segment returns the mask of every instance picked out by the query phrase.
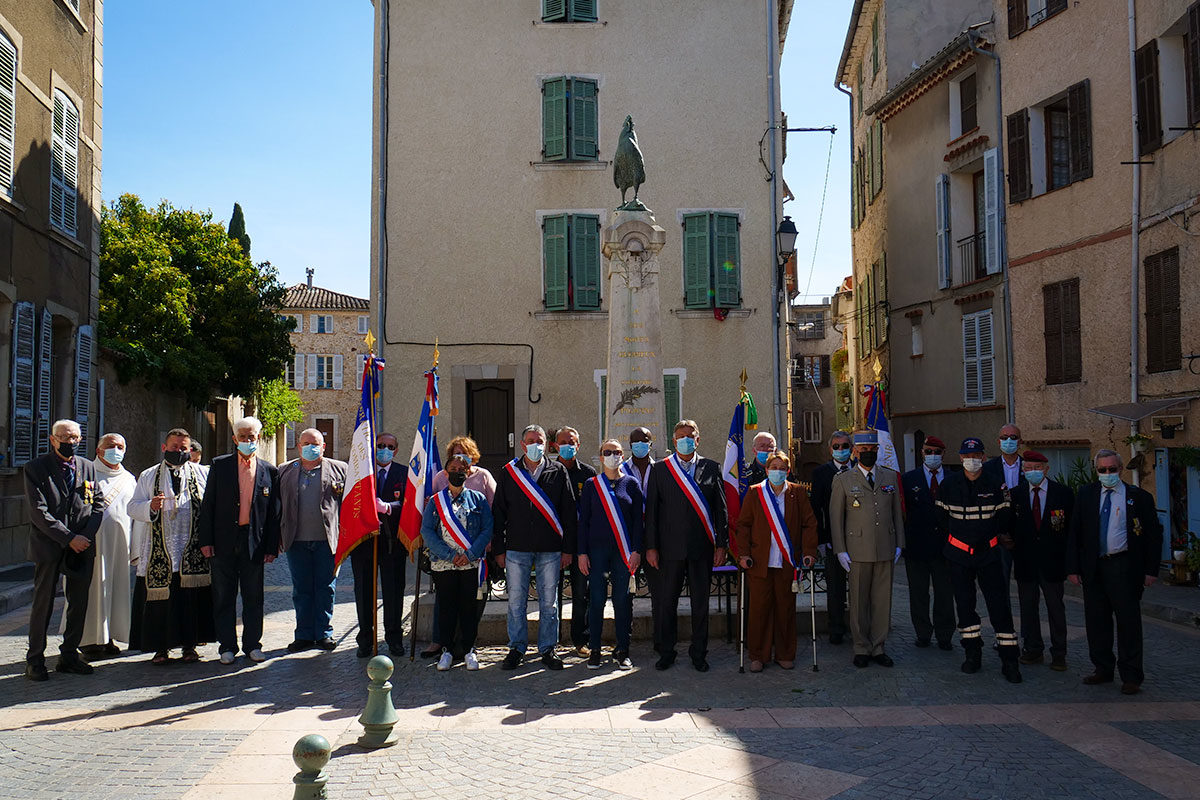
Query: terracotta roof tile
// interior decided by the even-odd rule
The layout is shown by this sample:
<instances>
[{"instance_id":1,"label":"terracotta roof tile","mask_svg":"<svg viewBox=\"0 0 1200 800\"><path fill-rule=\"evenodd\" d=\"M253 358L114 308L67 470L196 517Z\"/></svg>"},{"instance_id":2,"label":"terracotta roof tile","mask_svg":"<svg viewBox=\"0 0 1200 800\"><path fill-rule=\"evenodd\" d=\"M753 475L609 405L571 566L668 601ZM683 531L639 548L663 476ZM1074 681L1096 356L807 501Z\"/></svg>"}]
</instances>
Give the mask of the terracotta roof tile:
<instances>
[{"instance_id":1,"label":"terracotta roof tile","mask_svg":"<svg viewBox=\"0 0 1200 800\"><path fill-rule=\"evenodd\" d=\"M369 300L336 292L322 288L302 283L287 288L282 304L282 309L356 310L369 310Z\"/></svg>"}]
</instances>

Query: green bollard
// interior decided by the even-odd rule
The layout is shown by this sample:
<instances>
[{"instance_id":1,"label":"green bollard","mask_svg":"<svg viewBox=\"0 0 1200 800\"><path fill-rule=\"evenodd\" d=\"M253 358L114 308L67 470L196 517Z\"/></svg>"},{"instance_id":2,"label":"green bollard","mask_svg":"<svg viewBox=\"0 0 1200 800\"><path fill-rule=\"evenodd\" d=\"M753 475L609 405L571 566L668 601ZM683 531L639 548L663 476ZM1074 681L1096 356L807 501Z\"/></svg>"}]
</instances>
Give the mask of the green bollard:
<instances>
[{"instance_id":1,"label":"green bollard","mask_svg":"<svg viewBox=\"0 0 1200 800\"><path fill-rule=\"evenodd\" d=\"M295 785L293 800L325 800L328 796L326 792L327 776L324 769L331 757L331 748L327 739L319 734L309 734L299 739L294 746L292 756L294 762L300 771L292 778Z\"/></svg>"},{"instance_id":2,"label":"green bollard","mask_svg":"<svg viewBox=\"0 0 1200 800\"><path fill-rule=\"evenodd\" d=\"M371 680L368 689L369 695L366 707L358 721L364 728L364 733L357 741L359 746L372 749L393 746L398 739L398 735L393 733L394 726L399 719L393 705L391 695L392 684L388 681L394 670L393 662L387 656L379 655L370 660L367 666L367 673Z\"/></svg>"}]
</instances>

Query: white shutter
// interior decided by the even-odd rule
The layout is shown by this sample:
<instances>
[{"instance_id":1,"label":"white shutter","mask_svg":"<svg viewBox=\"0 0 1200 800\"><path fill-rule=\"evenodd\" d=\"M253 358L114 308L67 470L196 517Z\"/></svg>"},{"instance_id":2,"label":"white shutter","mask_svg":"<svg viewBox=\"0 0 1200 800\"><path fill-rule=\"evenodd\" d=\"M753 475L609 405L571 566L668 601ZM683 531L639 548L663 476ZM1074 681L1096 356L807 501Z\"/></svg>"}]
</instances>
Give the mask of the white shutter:
<instances>
[{"instance_id":1,"label":"white shutter","mask_svg":"<svg viewBox=\"0 0 1200 800\"><path fill-rule=\"evenodd\" d=\"M309 329L310 333L317 333L319 330L319 323L320 315L316 314L310 314L310 322Z\"/></svg>"},{"instance_id":2,"label":"white shutter","mask_svg":"<svg viewBox=\"0 0 1200 800\"><path fill-rule=\"evenodd\" d=\"M999 220L999 192L1000 182L998 148L992 148L984 152L983 160L985 207L985 261L987 274L995 274L1001 272L1001 236Z\"/></svg>"},{"instance_id":3,"label":"white shutter","mask_svg":"<svg viewBox=\"0 0 1200 800\"><path fill-rule=\"evenodd\" d=\"M369 329L369 317L365 315L360 315L358 318L358 334L363 335L367 334Z\"/></svg>"},{"instance_id":4,"label":"white shutter","mask_svg":"<svg viewBox=\"0 0 1200 800\"><path fill-rule=\"evenodd\" d=\"M290 422L285 424L285 434L286 440L285 447L290 450L296 447L296 437L295 422Z\"/></svg>"},{"instance_id":5,"label":"white shutter","mask_svg":"<svg viewBox=\"0 0 1200 800\"><path fill-rule=\"evenodd\" d=\"M952 258L951 241L949 176L945 174L939 174L935 180L936 237L938 277L939 288L945 289L950 287L952 283L951 276Z\"/></svg>"},{"instance_id":6,"label":"white shutter","mask_svg":"<svg viewBox=\"0 0 1200 800\"><path fill-rule=\"evenodd\" d=\"M324 320L324 332L331 334L335 332L334 325L334 319L332 315L325 315Z\"/></svg>"},{"instance_id":7,"label":"white shutter","mask_svg":"<svg viewBox=\"0 0 1200 800\"><path fill-rule=\"evenodd\" d=\"M978 363L979 383L979 403L986 405L995 404L994 358L993 337L993 316L991 310L977 314L978 320L977 324L978 334L977 338L979 359Z\"/></svg>"},{"instance_id":8,"label":"white shutter","mask_svg":"<svg viewBox=\"0 0 1200 800\"><path fill-rule=\"evenodd\" d=\"M48 452L49 448L48 438L50 433L52 408L51 386L52 382L52 314L44 308L41 313L38 332L37 375L35 405L36 422L34 448L37 454Z\"/></svg>"},{"instance_id":9,"label":"white shutter","mask_svg":"<svg viewBox=\"0 0 1200 800\"><path fill-rule=\"evenodd\" d=\"M51 224L74 236L77 231L77 197L78 175L79 115L73 103L60 91L56 90L54 96L52 127L51 200L50 210Z\"/></svg>"},{"instance_id":10,"label":"white shutter","mask_svg":"<svg viewBox=\"0 0 1200 800\"><path fill-rule=\"evenodd\" d=\"M17 52L14 45L2 34L0 34L0 193L12 197L13 189L15 142L15 95L17 68Z\"/></svg>"},{"instance_id":11,"label":"white shutter","mask_svg":"<svg viewBox=\"0 0 1200 800\"><path fill-rule=\"evenodd\" d=\"M13 325L12 404L11 424L12 466L21 466L34 456L35 354L35 306L28 302L20 302L15 305Z\"/></svg>"},{"instance_id":12,"label":"white shutter","mask_svg":"<svg viewBox=\"0 0 1200 800\"><path fill-rule=\"evenodd\" d=\"M291 384L291 388L296 389L304 388L305 384L304 375L305 377L305 358L304 354L297 353L294 358L294 370L293 379Z\"/></svg>"},{"instance_id":13,"label":"white shutter","mask_svg":"<svg viewBox=\"0 0 1200 800\"><path fill-rule=\"evenodd\" d=\"M963 345L964 395L964 404L969 406L980 404L978 314L969 314L962 317Z\"/></svg>"},{"instance_id":14,"label":"white shutter","mask_svg":"<svg viewBox=\"0 0 1200 800\"><path fill-rule=\"evenodd\" d=\"M332 385L334 389L343 389L343 357L340 353L332 357L333 365L333 372Z\"/></svg>"},{"instance_id":15,"label":"white shutter","mask_svg":"<svg viewBox=\"0 0 1200 800\"><path fill-rule=\"evenodd\" d=\"M304 384L307 389L315 389L317 386L317 356L314 354L309 354L306 356L307 366L307 371L306 380Z\"/></svg>"},{"instance_id":16,"label":"white shutter","mask_svg":"<svg viewBox=\"0 0 1200 800\"><path fill-rule=\"evenodd\" d=\"M301 314L294 314L290 315L294 320L296 324L293 333L299 333L303 332L304 322L304 316Z\"/></svg>"},{"instance_id":17,"label":"white shutter","mask_svg":"<svg viewBox=\"0 0 1200 800\"><path fill-rule=\"evenodd\" d=\"M92 325L84 325L77 328L75 363L75 379L74 418L81 428L81 443L85 450L90 450L89 445L91 438L90 422L91 418L91 380L94 351L94 337Z\"/></svg>"}]
</instances>

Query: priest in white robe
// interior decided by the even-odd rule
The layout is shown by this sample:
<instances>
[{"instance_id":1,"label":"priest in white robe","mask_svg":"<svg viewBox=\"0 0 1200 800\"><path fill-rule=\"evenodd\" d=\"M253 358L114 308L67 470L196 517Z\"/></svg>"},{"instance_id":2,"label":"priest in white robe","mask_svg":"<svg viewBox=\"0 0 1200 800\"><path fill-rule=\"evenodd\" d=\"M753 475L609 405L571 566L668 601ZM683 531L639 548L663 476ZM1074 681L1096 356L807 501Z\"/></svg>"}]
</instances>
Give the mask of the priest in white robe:
<instances>
[{"instance_id":1,"label":"priest in white robe","mask_svg":"<svg viewBox=\"0 0 1200 800\"><path fill-rule=\"evenodd\" d=\"M209 561L200 552L196 527L208 473L190 461L190 434L181 427L168 432L162 448L164 460L142 472L129 505L129 513L134 521L133 534L137 576L134 592L130 648L153 653L152 664L168 664L171 649L180 648L184 663L200 661L196 647L201 643L215 641Z\"/></svg>"}]
</instances>

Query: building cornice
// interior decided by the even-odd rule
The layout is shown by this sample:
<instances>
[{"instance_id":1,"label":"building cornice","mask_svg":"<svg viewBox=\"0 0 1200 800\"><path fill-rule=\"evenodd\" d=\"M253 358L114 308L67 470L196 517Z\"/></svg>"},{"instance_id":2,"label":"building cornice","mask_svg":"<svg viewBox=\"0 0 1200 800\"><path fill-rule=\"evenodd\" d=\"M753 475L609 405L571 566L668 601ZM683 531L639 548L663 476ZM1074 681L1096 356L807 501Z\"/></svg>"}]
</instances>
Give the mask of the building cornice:
<instances>
[{"instance_id":1,"label":"building cornice","mask_svg":"<svg viewBox=\"0 0 1200 800\"><path fill-rule=\"evenodd\" d=\"M885 121L899 113L937 85L964 67L974 62L975 55L970 46L971 36L965 31L957 36L937 53L903 79L890 91L866 109L866 113ZM976 40L981 49L991 49L991 44L983 40Z\"/></svg>"}]
</instances>

